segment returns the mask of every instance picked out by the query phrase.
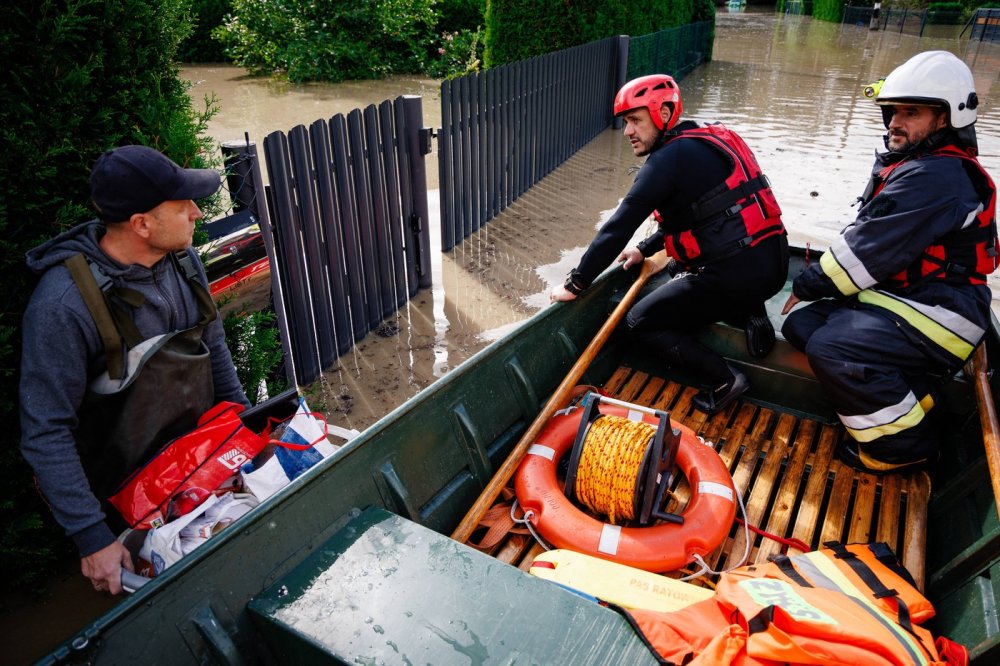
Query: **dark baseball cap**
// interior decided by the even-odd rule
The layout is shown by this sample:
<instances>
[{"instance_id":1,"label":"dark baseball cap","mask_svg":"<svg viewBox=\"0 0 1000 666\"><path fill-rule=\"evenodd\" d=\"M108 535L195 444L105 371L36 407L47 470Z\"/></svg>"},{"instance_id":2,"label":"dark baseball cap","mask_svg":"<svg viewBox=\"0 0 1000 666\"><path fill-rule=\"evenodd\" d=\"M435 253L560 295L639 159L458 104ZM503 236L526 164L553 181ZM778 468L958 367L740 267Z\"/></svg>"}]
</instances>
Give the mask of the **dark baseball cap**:
<instances>
[{"instance_id":1,"label":"dark baseball cap","mask_svg":"<svg viewBox=\"0 0 1000 666\"><path fill-rule=\"evenodd\" d=\"M97 160L90 174L91 196L100 216L106 222L117 222L127 220L134 214L147 212L165 201L198 199L210 196L218 190L221 184L221 176L217 171L210 169L184 169L157 150L141 145L127 145L107 151Z\"/></svg>"}]
</instances>

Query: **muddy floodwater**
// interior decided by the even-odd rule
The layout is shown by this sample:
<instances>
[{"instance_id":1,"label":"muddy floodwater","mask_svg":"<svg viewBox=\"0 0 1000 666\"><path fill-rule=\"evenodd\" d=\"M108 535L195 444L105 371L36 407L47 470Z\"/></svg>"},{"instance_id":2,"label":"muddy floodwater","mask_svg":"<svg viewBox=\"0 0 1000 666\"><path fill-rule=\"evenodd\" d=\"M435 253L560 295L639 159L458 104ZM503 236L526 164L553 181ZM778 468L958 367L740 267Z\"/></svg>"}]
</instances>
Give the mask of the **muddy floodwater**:
<instances>
[{"instance_id":1,"label":"muddy floodwater","mask_svg":"<svg viewBox=\"0 0 1000 666\"><path fill-rule=\"evenodd\" d=\"M1000 47L959 38L960 26L934 26L922 37L762 12L726 13L718 14L714 58L681 81L685 116L699 120L724 122L744 136L771 180L793 242L824 248L854 216L853 202L861 192L884 131L879 110L860 91L918 51L943 48L962 56L973 70L981 100L977 125L983 166L1000 176ZM548 304L547 293L576 263L598 226L608 217L627 190L640 163L618 131L607 130L474 235L448 253L433 252L433 288L421 291L389 324L399 334L384 338L370 333L317 383L304 388L312 407L326 412L334 424L361 430ZM269 131L284 130L402 94L421 95L426 127L440 126L439 83L415 77L333 85L298 85L248 77L233 67L190 67L181 72L194 82L193 95L216 93L223 108L209 129L218 141L239 140L245 131L259 145ZM437 208L436 154L427 157L431 209ZM267 293L267 281L245 287L241 296L255 301ZM431 234L439 233L437 219L432 211ZM1000 275L992 285L1000 295ZM441 246L433 236L431 248Z\"/></svg>"},{"instance_id":2,"label":"muddy floodwater","mask_svg":"<svg viewBox=\"0 0 1000 666\"><path fill-rule=\"evenodd\" d=\"M860 91L919 50L942 49L956 53L972 67L981 101L977 125L982 163L995 179L1000 177L1000 45L976 44L958 36L962 26L935 26L922 37L762 12L732 13L719 9L713 59L680 81L686 117L727 123L745 138L773 183L792 242L824 248L855 215L851 204L862 190L884 130L878 110ZM433 288L422 290L390 323L399 332L386 338L370 333L317 383L303 388L312 408L325 412L332 424L362 430L548 304L547 293L574 266L598 227L618 205L640 163L618 131L607 130L523 196L498 217L449 253L439 253L437 237L432 238ZM181 70L193 82L192 97L216 94L221 108L208 130L220 142L242 140L245 132L260 147L266 134L405 94L422 96L425 126L440 127L439 81L401 76L378 82L299 85L272 79L250 77L237 67L192 65ZM48 601L2 616L6 663L29 663L114 603L93 594L73 562ZM241 286L233 305L266 303L269 281L264 277ZM436 154L426 158L432 209L437 208ZM999 311L1000 279L993 280L994 310Z\"/></svg>"}]
</instances>

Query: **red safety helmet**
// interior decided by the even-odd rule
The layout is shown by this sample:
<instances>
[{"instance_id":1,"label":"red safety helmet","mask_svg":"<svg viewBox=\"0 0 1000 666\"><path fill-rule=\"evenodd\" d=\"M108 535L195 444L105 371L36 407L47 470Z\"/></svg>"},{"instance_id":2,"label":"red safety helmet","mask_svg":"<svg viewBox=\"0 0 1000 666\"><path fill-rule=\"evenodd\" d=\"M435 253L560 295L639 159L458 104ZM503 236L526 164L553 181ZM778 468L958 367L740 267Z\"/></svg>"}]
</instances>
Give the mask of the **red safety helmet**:
<instances>
[{"instance_id":1,"label":"red safety helmet","mask_svg":"<svg viewBox=\"0 0 1000 666\"><path fill-rule=\"evenodd\" d=\"M618 92L614 101L614 115L618 116L637 108L644 107L648 109L654 124L660 130L669 130L677 123L682 111L682 103L679 88L671 76L660 74L653 74L634 79L625 84ZM660 113L660 109L663 104L669 104L671 108L671 115L668 125L664 127Z\"/></svg>"}]
</instances>

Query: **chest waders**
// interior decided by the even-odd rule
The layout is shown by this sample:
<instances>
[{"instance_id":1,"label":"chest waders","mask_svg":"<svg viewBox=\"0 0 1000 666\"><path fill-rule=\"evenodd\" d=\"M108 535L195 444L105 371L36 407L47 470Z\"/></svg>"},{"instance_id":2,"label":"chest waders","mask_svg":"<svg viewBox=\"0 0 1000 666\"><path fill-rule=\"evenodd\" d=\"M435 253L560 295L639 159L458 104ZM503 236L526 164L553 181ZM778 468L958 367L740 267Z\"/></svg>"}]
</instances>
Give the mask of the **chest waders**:
<instances>
[{"instance_id":1,"label":"chest waders","mask_svg":"<svg viewBox=\"0 0 1000 666\"><path fill-rule=\"evenodd\" d=\"M106 371L91 381L79 412L79 425L74 434L83 466L94 493L102 504L126 478L170 440L194 428L199 416L214 403L214 389L210 353L202 338L205 327L219 315L209 293L197 279L197 272L186 252L179 257L173 254L169 258L185 276L197 300L200 319L193 327L143 340L130 315L130 309L141 307L146 298L135 290L114 286L110 278L80 253L65 262L94 320L103 342L108 366Z\"/></svg>"}]
</instances>

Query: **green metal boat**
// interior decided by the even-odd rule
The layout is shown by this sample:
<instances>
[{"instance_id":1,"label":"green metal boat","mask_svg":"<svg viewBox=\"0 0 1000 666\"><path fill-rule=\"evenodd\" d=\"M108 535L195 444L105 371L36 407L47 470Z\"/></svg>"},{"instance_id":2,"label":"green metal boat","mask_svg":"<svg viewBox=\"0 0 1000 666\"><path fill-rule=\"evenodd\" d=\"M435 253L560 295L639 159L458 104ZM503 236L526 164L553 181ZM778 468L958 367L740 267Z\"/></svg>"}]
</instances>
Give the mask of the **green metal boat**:
<instances>
[{"instance_id":1,"label":"green metal boat","mask_svg":"<svg viewBox=\"0 0 1000 666\"><path fill-rule=\"evenodd\" d=\"M547 308L379 421L339 451L88 626L44 659L43 663L151 664L198 663L496 664L656 664L656 659L619 613L522 571L537 549L529 538L517 537L485 554L449 537L580 356L631 283L633 276L613 269L574 303ZM691 407L692 380L669 372L613 334L590 364L582 380L624 400L662 408L716 445L746 499L748 519L773 533L800 538L813 547L831 537L845 542L886 540L919 581L938 611L931 628L968 647L975 664L1000 663L1000 637L995 600L1000 579L1000 529L984 441L996 447L995 434L980 419L994 408L987 383L961 373L952 380L943 402L954 425L940 465L932 471L878 478L850 470L833 459L831 449L842 433L803 356L781 340L764 360L747 355L743 331L717 324L706 332L706 341L743 368L752 382L748 395L711 418ZM743 551L742 531L734 528L713 560L721 566ZM763 560L778 547L773 541L755 538L750 559ZM995 320L985 347L989 358L1000 358L1000 331ZM285 394L265 407L272 414L287 413L295 406ZM788 287L768 304L777 330ZM796 276L807 258L797 251L789 275Z\"/></svg>"}]
</instances>

